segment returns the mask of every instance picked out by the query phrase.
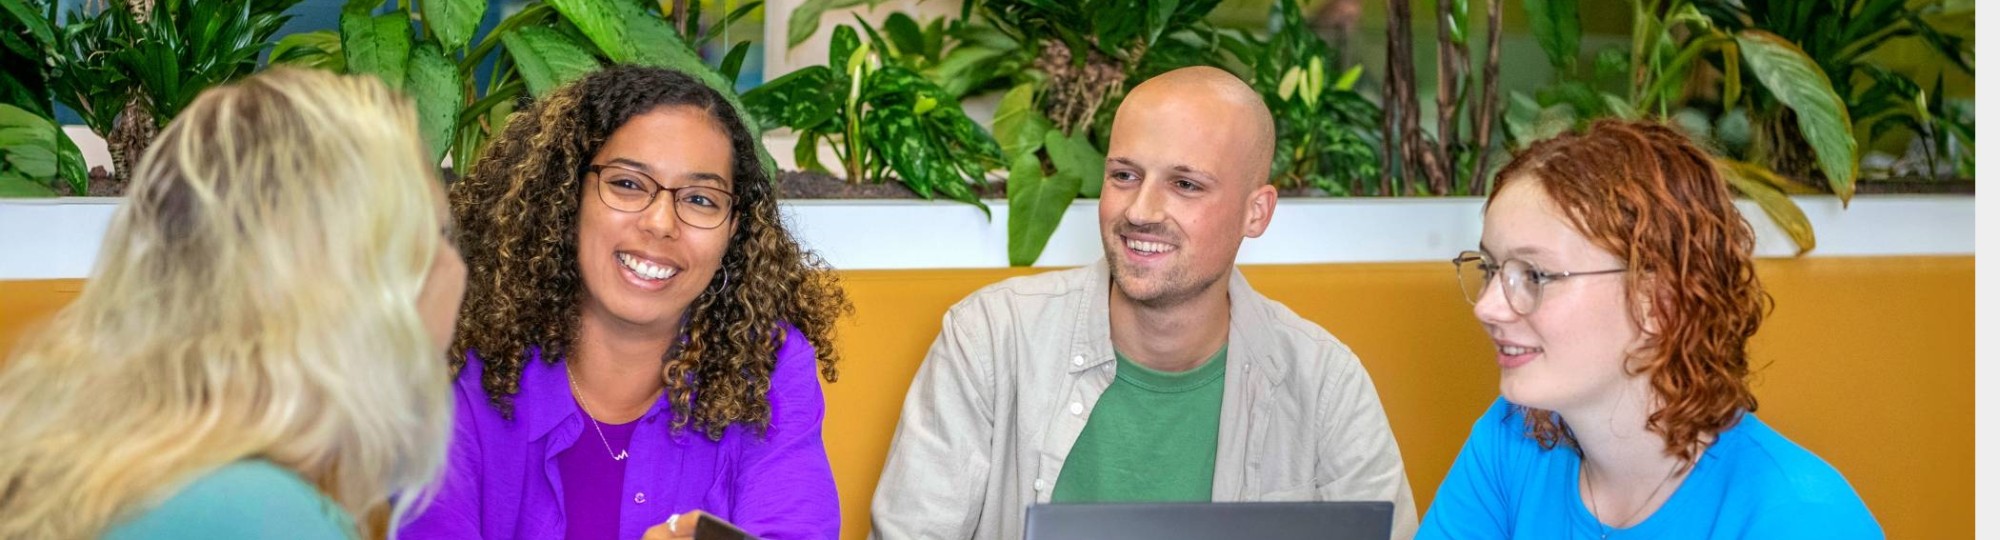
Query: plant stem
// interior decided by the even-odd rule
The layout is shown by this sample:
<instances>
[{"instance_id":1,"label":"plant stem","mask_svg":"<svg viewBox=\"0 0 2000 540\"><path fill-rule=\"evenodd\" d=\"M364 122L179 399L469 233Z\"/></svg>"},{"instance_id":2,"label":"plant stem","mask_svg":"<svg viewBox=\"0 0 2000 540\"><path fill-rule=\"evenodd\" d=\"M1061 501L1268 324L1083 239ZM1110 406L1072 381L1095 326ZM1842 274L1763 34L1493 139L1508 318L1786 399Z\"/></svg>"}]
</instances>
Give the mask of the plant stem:
<instances>
[{"instance_id":1,"label":"plant stem","mask_svg":"<svg viewBox=\"0 0 2000 540\"><path fill-rule=\"evenodd\" d=\"M420 0L408 0L407 8L412 19L417 20L417 36L419 39L428 38L435 40L430 30L430 26L427 19L421 10Z\"/></svg>"},{"instance_id":2,"label":"plant stem","mask_svg":"<svg viewBox=\"0 0 2000 540\"><path fill-rule=\"evenodd\" d=\"M1719 42L1729 40L1728 36L1718 32L1705 35L1692 41L1659 73L1653 84L1648 87L1640 100L1634 104L1636 109L1646 110L1665 107L1664 97L1665 88L1669 80L1679 79L1679 73L1687 68L1688 64L1699 58L1709 48Z\"/></svg>"}]
</instances>

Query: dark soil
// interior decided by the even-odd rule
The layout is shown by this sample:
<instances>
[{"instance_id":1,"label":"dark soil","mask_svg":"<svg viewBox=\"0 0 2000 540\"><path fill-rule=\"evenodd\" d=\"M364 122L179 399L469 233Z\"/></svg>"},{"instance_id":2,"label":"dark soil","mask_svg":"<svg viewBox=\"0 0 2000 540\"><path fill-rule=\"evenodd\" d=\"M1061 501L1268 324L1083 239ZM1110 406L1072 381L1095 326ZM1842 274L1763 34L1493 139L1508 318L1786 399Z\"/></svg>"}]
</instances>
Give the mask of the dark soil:
<instances>
[{"instance_id":1,"label":"dark soil","mask_svg":"<svg viewBox=\"0 0 2000 540\"><path fill-rule=\"evenodd\" d=\"M1856 182L1856 194L1949 194L1974 195L1976 182L1969 179L1935 180L1924 178L1887 178L1883 179L1864 179Z\"/></svg>"},{"instance_id":2,"label":"dark soil","mask_svg":"<svg viewBox=\"0 0 2000 540\"><path fill-rule=\"evenodd\" d=\"M840 178L824 173L805 171L782 171L777 186L779 198L796 199L918 199L917 194L899 182L891 180L876 184L851 184ZM1923 178L1863 179L1856 184L1856 194L1939 194L1974 195L1976 182L1966 179L1940 181ZM108 170L100 166L89 171L89 196L123 196L124 186L114 182ZM1279 189L1279 196L1283 198L1316 198L1326 196L1321 190L1309 187ZM986 199L1006 199L1005 180L989 180L980 197ZM453 170L445 169L441 174L448 184L458 177ZM64 186L60 195L73 196Z\"/></svg>"},{"instance_id":3,"label":"dark soil","mask_svg":"<svg viewBox=\"0 0 2000 540\"><path fill-rule=\"evenodd\" d=\"M918 199L918 195L901 183L893 180L877 184L851 184L840 178L829 174L812 171L781 171L776 187L780 198L795 199ZM982 199L1006 199L1006 182L1002 180L988 180L987 187L979 193ZM1306 187L1279 190L1279 197L1323 197L1326 193L1315 188Z\"/></svg>"},{"instance_id":4,"label":"dark soil","mask_svg":"<svg viewBox=\"0 0 2000 540\"><path fill-rule=\"evenodd\" d=\"M899 181L892 180L871 184L851 184L840 178L829 174L812 171L781 171L777 183L777 190L780 198L795 199L920 199L918 195ZM982 199L1006 199L1005 181L988 181L986 187L978 193Z\"/></svg>"},{"instance_id":5,"label":"dark soil","mask_svg":"<svg viewBox=\"0 0 2000 540\"><path fill-rule=\"evenodd\" d=\"M67 183L59 183L59 195L70 196L113 197L122 196L124 191L124 183L116 181L106 167L98 166L90 169L87 180L87 193L77 194L70 191Z\"/></svg>"}]
</instances>

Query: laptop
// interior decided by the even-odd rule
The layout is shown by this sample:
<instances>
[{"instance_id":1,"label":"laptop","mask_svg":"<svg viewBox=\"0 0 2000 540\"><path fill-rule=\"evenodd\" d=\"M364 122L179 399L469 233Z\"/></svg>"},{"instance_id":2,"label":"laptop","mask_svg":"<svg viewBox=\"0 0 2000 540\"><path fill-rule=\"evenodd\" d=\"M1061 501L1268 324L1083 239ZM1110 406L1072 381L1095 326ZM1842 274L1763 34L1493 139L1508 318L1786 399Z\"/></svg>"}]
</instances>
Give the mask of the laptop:
<instances>
[{"instance_id":1,"label":"laptop","mask_svg":"<svg viewBox=\"0 0 2000 540\"><path fill-rule=\"evenodd\" d=\"M1025 540L1195 540L1199 539L1322 540L1387 540L1391 533L1393 503L1382 501L1359 502L1288 502L1045 504L1031 505L1027 511Z\"/></svg>"}]
</instances>

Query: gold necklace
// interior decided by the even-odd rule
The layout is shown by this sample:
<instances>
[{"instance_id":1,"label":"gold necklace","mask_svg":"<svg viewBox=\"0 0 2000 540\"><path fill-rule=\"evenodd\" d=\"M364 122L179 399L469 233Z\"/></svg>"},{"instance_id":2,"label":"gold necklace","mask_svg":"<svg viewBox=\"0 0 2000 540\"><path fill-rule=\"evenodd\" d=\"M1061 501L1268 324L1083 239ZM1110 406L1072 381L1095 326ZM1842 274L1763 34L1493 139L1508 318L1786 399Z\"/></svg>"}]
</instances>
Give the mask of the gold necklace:
<instances>
[{"instance_id":1,"label":"gold necklace","mask_svg":"<svg viewBox=\"0 0 2000 540\"><path fill-rule=\"evenodd\" d=\"M614 461L622 461L628 457L628 453L622 450L613 451L608 442L608 438L604 434L600 424L591 411L576 380L572 367L565 362L571 385L579 404L592 424L604 445L607 452Z\"/></svg>"},{"instance_id":2,"label":"gold necklace","mask_svg":"<svg viewBox=\"0 0 2000 540\"><path fill-rule=\"evenodd\" d=\"M1580 472L1586 487L1590 492L1589 500L1591 507L1593 519L1597 521L1600 529L1600 540L1607 540L1611 529L1629 527L1629 522L1650 505L1654 498L1658 496L1665 483L1682 471L1691 469L1693 463L1670 470L1655 487L1645 500L1632 512L1614 524L1607 524L1601 519L1596 519L1597 510L1603 508L1594 500L1597 491L1591 481L1587 465L1584 460L1580 459Z\"/></svg>"}]
</instances>

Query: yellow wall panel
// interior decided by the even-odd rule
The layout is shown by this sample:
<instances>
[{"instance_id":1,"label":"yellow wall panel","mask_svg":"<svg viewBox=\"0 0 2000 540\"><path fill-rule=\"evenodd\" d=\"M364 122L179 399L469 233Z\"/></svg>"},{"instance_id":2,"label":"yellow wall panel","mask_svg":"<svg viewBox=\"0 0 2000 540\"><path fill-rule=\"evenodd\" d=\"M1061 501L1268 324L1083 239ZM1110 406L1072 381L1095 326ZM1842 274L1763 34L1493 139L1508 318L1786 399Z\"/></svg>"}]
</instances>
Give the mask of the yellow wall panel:
<instances>
[{"instance_id":1,"label":"yellow wall panel","mask_svg":"<svg viewBox=\"0 0 2000 540\"><path fill-rule=\"evenodd\" d=\"M1964 538L1973 533L1973 257L1884 257L1759 260L1759 270L1777 306L1750 347L1763 419L1840 469L1865 499L1892 538ZM1448 263L1252 266L1245 270L1254 287L1331 331L1355 350L1373 377L1401 446L1419 506L1426 506L1475 419L1497 394L1497 375L1490 346L1462 298ZM842 271L842 276L857 312L840 326L841 378L827 388L826 444L840 489L846 539L862 538L868 529L867 508L906 389L948 306L980 287L1007 277L1038 272L1028 269ZM0 348L10 348L20 331L75 297L81 280L0 281Z\"/></svg>"}]
</instances>

